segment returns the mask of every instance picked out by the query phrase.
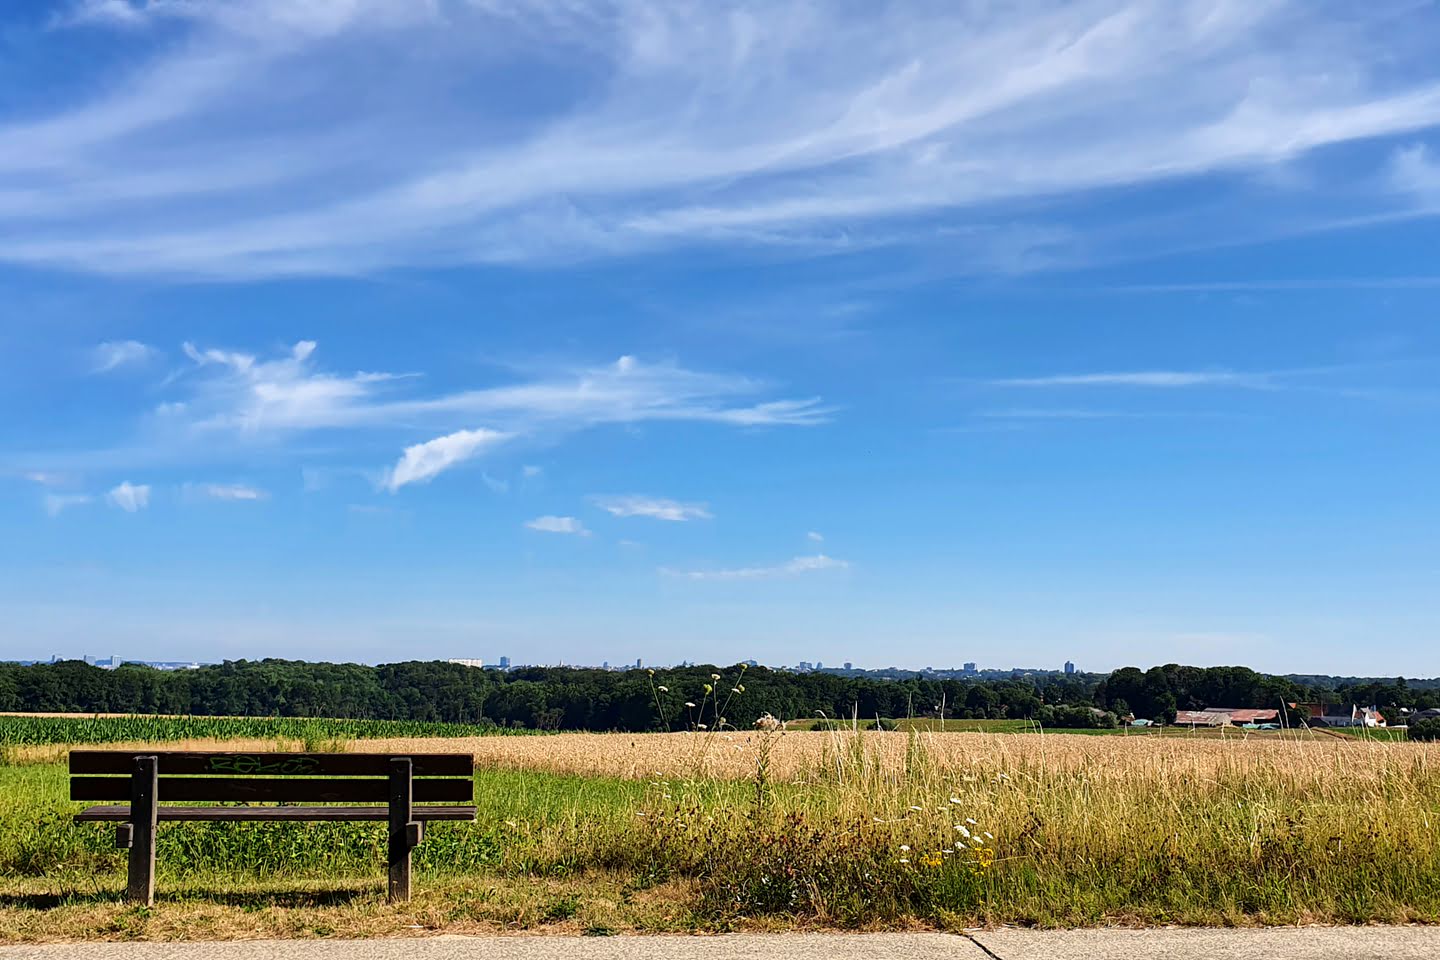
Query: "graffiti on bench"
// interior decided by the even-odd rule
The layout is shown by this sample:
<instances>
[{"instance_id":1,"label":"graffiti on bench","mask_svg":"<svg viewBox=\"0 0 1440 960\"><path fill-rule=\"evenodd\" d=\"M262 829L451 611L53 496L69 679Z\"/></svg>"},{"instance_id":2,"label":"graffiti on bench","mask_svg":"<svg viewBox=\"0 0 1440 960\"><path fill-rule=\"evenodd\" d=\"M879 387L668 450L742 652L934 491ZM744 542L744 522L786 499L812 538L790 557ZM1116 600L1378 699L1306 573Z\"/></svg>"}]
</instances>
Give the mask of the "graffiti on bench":
<instances>
[{"instance_id":1,"label":"graffiti on bench","mask_svg":"<svg viewBox=\"0 0 1440 960\"><path fill-rule=\"evenodd\" d=\"M316 758L308 756L287 757L279 760L261 755L229 755L210 758L208 772L244 775L295 775L316 773L319 765Z\"/></svg>"}]
</instances>

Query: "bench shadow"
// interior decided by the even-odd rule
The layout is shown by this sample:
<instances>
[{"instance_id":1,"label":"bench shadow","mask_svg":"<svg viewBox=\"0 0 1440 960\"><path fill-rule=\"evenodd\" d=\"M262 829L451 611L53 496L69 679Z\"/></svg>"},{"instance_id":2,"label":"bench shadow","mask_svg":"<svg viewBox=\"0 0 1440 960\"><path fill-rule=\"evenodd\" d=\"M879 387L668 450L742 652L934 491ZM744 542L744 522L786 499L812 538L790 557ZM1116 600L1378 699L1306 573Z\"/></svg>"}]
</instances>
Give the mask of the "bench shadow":
<instances>
[{"instance_id":1,"label":"bench shadow","mask_svg":"<svg viewBox=\"0 0 1440 960\"><path fill-rule=\"evenodd\" d=\"M38 910L48 910L62 905L74 903L98 903L110 901L118 903L121 899L119 895L101 894L97 895L53 894L0 894L0 908L16 908Z\"/></svg>"},{"instance_id":2,"label":"bench shadow","mask_svg":"<svg viewBox=\"0 0 1440 960\"><path fill-rule=\"evenodd\" d=\"M268 890L256 891L210 890L193 888L171 896L157 893L157 904L168 902L202 903L251 909L278 908L308 908L342 906L366 899L383 899L385 894L383 887L375 885L317 890Z\"/></svg>"},{"instance_id":3,"label":"bench shadow","mask_svg":"<svg viewBox=\"0 0 1440 960\"><path fill-rule=\"evenodd\" d=\"M273 890L243 891L191 888L176 893L156 892L156 905L175 904L208 904L253 910L269 908L296 909L343 906L367 899L384 899L383 887L373 885L317 890ZM71 892L60 893L0 894L0 908L14 908L34 910L50 910L61 906L102 905L127 906L121 891Z\"/></svg>"}]
</instances>

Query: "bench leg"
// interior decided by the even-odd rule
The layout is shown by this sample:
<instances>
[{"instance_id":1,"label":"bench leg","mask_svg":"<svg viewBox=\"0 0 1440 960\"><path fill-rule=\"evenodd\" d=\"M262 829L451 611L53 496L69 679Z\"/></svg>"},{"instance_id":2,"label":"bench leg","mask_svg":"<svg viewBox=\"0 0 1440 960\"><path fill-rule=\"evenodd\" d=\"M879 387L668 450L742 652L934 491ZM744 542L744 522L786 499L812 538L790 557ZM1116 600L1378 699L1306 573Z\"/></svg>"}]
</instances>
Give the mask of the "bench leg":
<instances>
[{"instance_id":1,"label":"bench leg","mask_svg":"<svg viewBox=\"0 0 1440 960\"><path fill-rule=\"evenodd\" d=\"M412 761L408 758L396 758L391 761L389 784L388 879L388 900L393 903L408 902L411 898L412 800ZM418 830L414 836L418 841Z\"/></svg>"},{"instance_id":2,"label":"bench leg","mask_svg":"<svg viewBox=\"0 0 1440 960\"><path fill-rule=\"evenodd\" d=\"M154 875L156 852L158 771L157 756L141 756L136 758L131 787L130 836L126 900L152 907L154 900Z\"/></svg>"}]
</instances>

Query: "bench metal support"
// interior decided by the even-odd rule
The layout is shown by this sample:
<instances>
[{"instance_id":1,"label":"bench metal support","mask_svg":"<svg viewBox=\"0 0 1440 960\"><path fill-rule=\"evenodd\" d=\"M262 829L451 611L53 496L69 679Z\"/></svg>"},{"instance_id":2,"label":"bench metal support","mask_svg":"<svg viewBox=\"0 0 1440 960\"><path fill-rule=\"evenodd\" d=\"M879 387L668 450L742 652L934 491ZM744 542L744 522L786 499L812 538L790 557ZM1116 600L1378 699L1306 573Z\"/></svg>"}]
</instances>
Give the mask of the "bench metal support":
<instances>
[{"instance_id":1,"label":"bench metal support","mask_svg":"<svg viewBox=\"0 0 1440 960\"><path fill-rule=\"evenodd\" d=\"M131 781L131 795L128 874L126 899L130 902L152 906L154 902L156 846L158 774L158 757L152 756L136 756ZM123 838L117 830L117 843Z\"/></svg>"},{"instance_id":2,"label":"bench metal support","mask_svg":"<svg viewBox=\"0 0 1440 960\"><path fill-rule=\"evenodd\" d=\"M412 819L413 793L412 762L410 758L393 758L390 762L389 785L388 876L388 900L392 903L408 902L411 898L411 851L420 838L420 824Z\"/></svg>"}]
</instances>

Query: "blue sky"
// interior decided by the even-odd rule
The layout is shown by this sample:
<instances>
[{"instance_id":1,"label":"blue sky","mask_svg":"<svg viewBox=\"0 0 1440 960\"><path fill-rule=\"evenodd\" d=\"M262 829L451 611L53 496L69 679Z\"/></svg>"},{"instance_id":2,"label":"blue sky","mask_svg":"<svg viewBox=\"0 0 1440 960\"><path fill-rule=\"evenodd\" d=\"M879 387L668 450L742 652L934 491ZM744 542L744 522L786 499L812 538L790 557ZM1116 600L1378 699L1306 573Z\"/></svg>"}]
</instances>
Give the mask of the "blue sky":
<instances>
[{"instance_id":1,"label":"blue sky","mask_svg":"<svg viewBox=\"0 0 1440 960\"><path fill-rule=\"evenodd\" d=\"M1440 267L1440 4L1251 0L873 4L542 0L92 0L5 5L0 33L0 656L365 659L510 656L518 662L851 660L863 665L1245 663L1265 670L1440 675Z\"/></svg>"}]
</instances>

